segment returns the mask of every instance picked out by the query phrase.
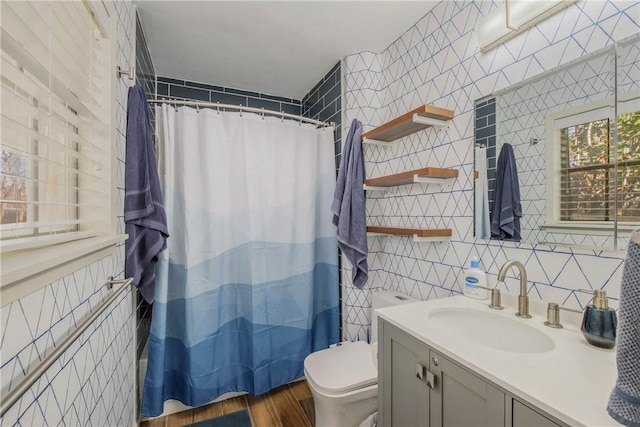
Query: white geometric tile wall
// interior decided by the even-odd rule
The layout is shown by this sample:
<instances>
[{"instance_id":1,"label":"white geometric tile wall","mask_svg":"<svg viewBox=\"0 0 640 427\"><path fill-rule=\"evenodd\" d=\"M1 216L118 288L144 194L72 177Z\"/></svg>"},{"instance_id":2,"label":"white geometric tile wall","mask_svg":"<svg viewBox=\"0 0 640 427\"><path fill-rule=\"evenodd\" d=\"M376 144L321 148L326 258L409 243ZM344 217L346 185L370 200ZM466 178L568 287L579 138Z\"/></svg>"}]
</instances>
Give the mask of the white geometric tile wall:
<instances>
[{"instance_id":1,"label":"white geometric tile wall","mask_svg":"<svg viewBox=\"0 0 640 427\"><path fill-rule=\"evenodd\" d=\"M365 289L359 290L351 284L351 267L347 261L343 261L343 338L349 340L368 339L370 319L370 293L384 289L400 291L424 300L461 294L461 274L468 265L472 256L478 256L491 284L495 283L498 270L508 259L518 259L527 266L531 298L554 301L575 308L582 308L591 296L576 289L586 287L606 289L616 307L624 253L519 243L477 240L473 236L473 109L475 100L595 51L640 31L640 3L624 1L580 1L497 47L483 54L476 45L474 27L477 20L501 5L503 1L442 1L381 53L359 52L345 57L344 84L345 136L352 119L358 118L366 131L426 103L454 110L455 116L448 129L440 132L430 129L405 137L386 148L368 145L364 147L366 177L371 178L428 166L458 168L459 176L452 188L447 190L416 184L396 188L385 194L367 193L367 211L369 224L453 228L453 237L449 243L413 243L410 239L399 237L369 237L369 280ZM514 292L519 284L514 270L501 287L508 292Z\"/></svg>"},{"instance_id":2,"label":"white geometric tile wall","mask_svg":"<svg viewBox=\"0 0 640 427\"><path fill-rule=\"evenodd\" d=\"M136 410L134 386L135 370L134 330L135 322L131 292L124 292L44 374L0 420L0 425L42 426L47 425L82 426L94 425L127 426L135 424ZM24 297L0 308L0 387L3 396L10 390L69 334L109 293L103 285L108 277L124 278L124 244L119 244L114 254L91 264ZM119 213L123 212L124 164L128 79L118 79L116 120L117 131L116 146L116 193ZM114 2L118 18L116 63L127 70L134 59L133 44L135 33L132 1ZM118 217L118 233L125 232L121 213Z\"/></svg>"}]
</instances>

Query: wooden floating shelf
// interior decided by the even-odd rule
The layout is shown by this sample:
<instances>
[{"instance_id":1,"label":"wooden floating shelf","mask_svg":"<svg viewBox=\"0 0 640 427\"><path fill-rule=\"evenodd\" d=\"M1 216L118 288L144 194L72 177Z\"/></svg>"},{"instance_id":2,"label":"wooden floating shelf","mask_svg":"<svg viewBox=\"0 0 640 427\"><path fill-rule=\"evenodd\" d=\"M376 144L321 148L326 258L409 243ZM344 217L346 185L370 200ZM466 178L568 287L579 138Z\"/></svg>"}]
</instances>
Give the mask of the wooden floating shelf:
<instances>
[{"instance_id":1,"label":"wooden floating shelf","mask_svg":"<svg viewBox=\"0 0 640 427\"><path fill-rule=\"evenodd\" d=\"M364 180L365 189L376 189L374 187L389 187L417 183L435 183L442 184L446 182L450 179L458 178L458 170L452 169L430 167L424 168L386 176Z\"/></svg>"},{"instance_id":2,"label":"wooden floating shelf","mask_svg":"<svg viewBox=\"0 0 640 427\"><path fill-rule=\"evenodd\" d=\"M451 120L454 116L454 111L438 107L428 105L424 105L369 131L362 135L363 142L367 140L390 142L432 126L441 127L446 126L446 121Z\"/></svg>"},{"instance_id":3,"label":"wooden floating shelf","mask_svg":"<svg viewBox=\"0 0 640 427\"><path fill-rule=\"evenodd\" d=\"M413 236L415 241L441 241L448 240L452 235L452 229L423 229L405 228L391 227L367 226L367 232L374 234L382 234L402 236Z\"/></svg>"}]
</instances>

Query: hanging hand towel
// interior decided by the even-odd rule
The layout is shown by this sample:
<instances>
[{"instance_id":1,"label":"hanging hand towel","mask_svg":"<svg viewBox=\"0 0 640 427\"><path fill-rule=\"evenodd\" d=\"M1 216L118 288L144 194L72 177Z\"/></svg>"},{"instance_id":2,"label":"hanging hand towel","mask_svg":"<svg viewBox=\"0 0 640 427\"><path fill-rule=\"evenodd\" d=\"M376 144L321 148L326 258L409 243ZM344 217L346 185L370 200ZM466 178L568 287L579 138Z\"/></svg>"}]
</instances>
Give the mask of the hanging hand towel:
<instances>
[{"instance_id":1,"label":"hanging hand towel","mask_svg":"<svg viewBox=\"0 0 640 427\"><path fill-rule=\"evenodd\" d=\"M146 302L152 303L154 298L155 278L155 267L158 257L158 253L166 248L166 239L169 235L167 227L167 221L163 203L152 136L149 122L147 101L143 90L137 85L129 88L128 101L126 145L125 190L124 212L125 230L129 236L125 244L126 255L125 268L125 277L133 277L133 284L137 286Z\"/></svg>"},{"instance_id":2,"label":"hanging hand towel","mask_svg":"<svg viewBox=\"0 0 640 427\"><path fill-rule=\"evenodd\" d=\"M513 149L510 144L504 143L497 161L493 211L491 217L491 237L503 240L511 240L520 241L521 237L520 232L520 219L522 215L519 186L516 163Z\"/></svg>"},{"instance_id":3,"label":"hanging hand towel","mask_svg":"<svg viewBox=\"0 0 640 427\"><path fill-rule=\"evenodd\" d=\"M364 159L362 153L361 135L363 130L361 122L354 119L351 125L342 154L331 210L333 214L333 222L337 227L337 238L339 247L353 266L352 276L353 284L360 289L365 285L368 277L368 266L367 261L368 251L366 229L366 219L365 196L363 187L364 177Z\"/></svg>"},{"instance_id":4,"label":"hanging hand towel","mask_svg":"<svg viewBox=\"0 0 640 427\"><path fill-rule=\"evenodd\" d=\"M607 408L610 415L617 421L627 426L640 427L640 231L635 231L630 238L627 255L623 270L618 314L617 345L616 353L618 374L616 384L610 396Z\"/></svg>"}]
</instances>

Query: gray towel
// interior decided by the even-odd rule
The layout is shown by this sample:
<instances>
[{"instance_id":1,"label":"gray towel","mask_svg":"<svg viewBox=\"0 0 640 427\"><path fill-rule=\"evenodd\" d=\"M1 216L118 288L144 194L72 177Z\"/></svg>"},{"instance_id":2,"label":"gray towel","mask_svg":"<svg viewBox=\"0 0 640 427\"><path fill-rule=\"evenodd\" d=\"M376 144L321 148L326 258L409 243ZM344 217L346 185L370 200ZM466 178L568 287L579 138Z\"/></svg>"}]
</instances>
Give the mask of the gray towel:
<instances>
[{"instance_id":1,"label":"gray towel","mask_svg":"<svg viewBox=\"0 0 640 427\"><path fill-rule=\"evenodd\" d=\"M364 177L364 159L362 153L361 135L363 130L361 122L354 119L351 125L342 154L331 211L333 215L333 222L337 227L337 236L338 244L343 253L353 266L352 279L355 286L361 288L366 284L368 276L368 266L367 261L368 251L366 229L366 219L365 196L363 187Z\"/></svg>"},{"instance_id":2,"label":"gray towel","mask_svg":"<svg viewBox=\"0 0 640 427\"><path fill-rule=\"evenodd\" d=\"M125 244L126 257L125 266L125 277L133 277L133 284L137 286L146 302L152 303L154 298L155 278L155 267L158 257L158 253L166 248L166 239L169 235L167 227L167 221L162 198L152 135L149 122L147 101L143 90L137 85L129 88L128 101L126 146L125 187L124 213L125 231L129 236Z\"/></svg>"},{"instance_id":3,"label":"gray towel","mask_svg":"<svg viewBox=\"0 0 640 427\"><path fill-rule=\"evenodd\" d=\"M610 415L617 421L627 426L640 427L640 230L632 234L628 247L628 251L623 270L618 314L617 345L616 351L618 375L616 384L610 396L607 408Z\"/></svg>"},{"instance_id":4,"label":"gray towel","mask_svg":"<svg viewBox=\"0 0 640 427\"><path fill-rule=\"evenodd\" d=\"M520 219L522 215L519 186L516 163L513 149L510 144L506 143L502 146L496 167L496 175L493 210L491 216L491 237L502 240L511 240L520 241L521 237L520 230Z\"/></svg>"}]
</instances>

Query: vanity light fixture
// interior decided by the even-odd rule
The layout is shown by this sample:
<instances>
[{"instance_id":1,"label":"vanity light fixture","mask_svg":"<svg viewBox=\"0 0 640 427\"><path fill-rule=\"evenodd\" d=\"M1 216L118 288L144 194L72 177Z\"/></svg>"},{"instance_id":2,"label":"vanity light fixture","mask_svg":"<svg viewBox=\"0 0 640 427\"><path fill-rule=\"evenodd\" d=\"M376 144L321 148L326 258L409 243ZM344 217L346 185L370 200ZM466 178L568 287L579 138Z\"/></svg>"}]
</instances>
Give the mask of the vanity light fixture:
<instances>
[{"instance_id":1,"label":"vanity light fixture","mask_svg":"<svg viewBox=\"0 0 640 427\"><path fill-rule=\"evenodd\" d=\"M504 6L500 6L490 14L478 20L476 27L476 39L481 52L484 53L503 43L521 32L533 26L561 10L576 2L578 0L505 0Z\"/></svg>"}]
</instances>

